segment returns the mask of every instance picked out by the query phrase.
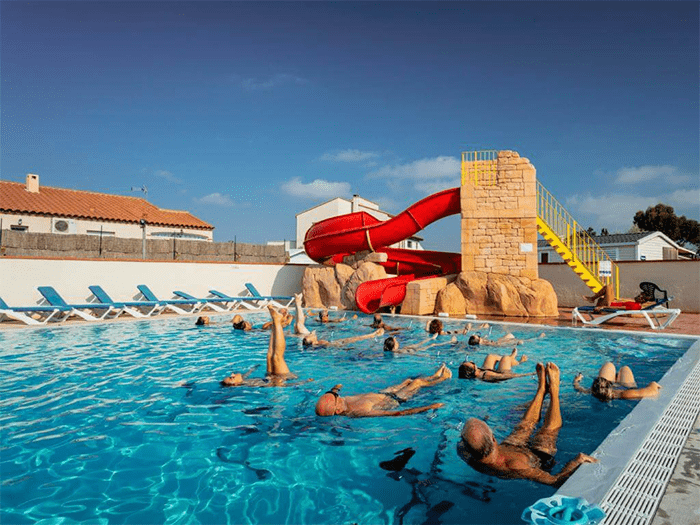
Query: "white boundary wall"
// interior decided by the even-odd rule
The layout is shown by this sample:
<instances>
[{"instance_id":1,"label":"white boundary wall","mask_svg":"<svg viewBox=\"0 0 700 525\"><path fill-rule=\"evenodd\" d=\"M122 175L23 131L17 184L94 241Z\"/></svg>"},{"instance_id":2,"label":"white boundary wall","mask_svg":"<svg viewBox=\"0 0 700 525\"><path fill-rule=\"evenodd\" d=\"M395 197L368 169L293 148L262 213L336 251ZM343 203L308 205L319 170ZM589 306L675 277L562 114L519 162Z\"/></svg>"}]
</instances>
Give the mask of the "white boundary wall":
<instances>
[{"instance_id":1,"label":"white boundary wall","mask_svg":"<svg viewBox=\"0 0 700 525\"><path fill-rule=\"evenodd\" d=\"M274 264L130 261L68 260L29 258L8 258L0 258L0 295L9 306L29 306L37 304L41 298L36 286L53 286L67 302L83 303L91 296L88 286L100 284L115 301L132 299L139 296L136 286L145 283L161 299L173 298L173 290L180 290L198 297L207 297L210 288L233 295L246 295L245 283L250 282L264 295L289 295L300 292L305 266Z\"/></svg>"},{"instance_id":2,"label":"white boundary wall","mask_svg":"<svg viewBox=\"0 0 700 525\"><path fill-rule=\"evenodd\" d=\"M700 313L700 260L668 260L664 261L616 261L620 269L621 296L631 298L639 294L639 283L646 281L654 282L662 289L667 290L669 295L675 297L670 303L670 308L678 308L687 313ZM559 307L573 307L588 304L581 296L593 294L590 290L576 274L563 262L553 264L539 264L538 269L539 277L548 281L552 284L557 295Z\"/></svg>"}]
</instances>

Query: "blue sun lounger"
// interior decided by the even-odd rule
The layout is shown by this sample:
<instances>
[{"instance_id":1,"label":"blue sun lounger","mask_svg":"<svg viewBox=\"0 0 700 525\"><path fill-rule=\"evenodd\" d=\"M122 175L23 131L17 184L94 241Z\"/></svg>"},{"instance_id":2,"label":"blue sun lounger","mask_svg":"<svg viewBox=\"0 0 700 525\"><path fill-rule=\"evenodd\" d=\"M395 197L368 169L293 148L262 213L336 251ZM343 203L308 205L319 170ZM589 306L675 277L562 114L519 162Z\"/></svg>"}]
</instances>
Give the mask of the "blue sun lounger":
<instances>
[{"instance_id":1,"label":"blue sun lounger","mask_svg":"<svg viewBox=\"0 0 700 525\"><path fill-rule=\"evenodd\" d=\"M233 307L223 306L219 305L222 301L218 299L210 298L197 298L187 293L182 291L177 290L172 293L180 298L185 300L194 301L201 304L203 311L206 307L216 312L225 312L229 311Z\"/></svg>"},{"instance_id":2,"label":"blue sun lounger","mask_svg":"<svg viewBox=\"0 0 700 525\"><path fill-rule=\"evenodd\" d=\"M210 298L210 301L221 304L230 311L236 309L240 306L250 310L255 310L258 308L255 304L251 304L251 301L257 304L257 300L249 296L231 296L222 292L213 289L208 292L215 297Z\"/></svg>"},{"instance_id":3,"label":"blue sun lounger","mask_svg":"<svg viewBox=\"0 0 700 525\"><path fill-rule=\"evenodd\" d=\"M271 296L273 295L265 296L261 295L252 283L245 283L245 286L250 295L250 297L259 302L258 308L262 308L270 304L279 308L289 307L294 300L294 296ZM284 302L286 304L282 304L278 301Z\"/></svg>"},{"instance_id":4,"label":"blue sun lounger","mask_svg":"<svg viewBox=\"0 0 700 525\"><path fill-rule=\"evenodd\" d=\"M43 325L49 322L62 322L66 320L71 313L72 309L68 307L46 306L39 305L23 307L11 307L0 297L0 322L6 318L13 319L24 323L28 325Z\"/></svg>"},{"instance_id":5,"label":"blue sun lounger","mask_svg":"<svg viewBox=\"0 0 700 525\"><path fill-rule=\"evenodd\" d=\"M117 317L122 312L110 304L103 305L98 303L76 304L68 304L52 286L40 286L37 289L50 306L66 309L70 309L68 316L75 315L87 321L94 321ZM84 311L89 309L89 312Z\"/></svg>"},{"instance_id":6,"label":"blue sun lounger","mask_svg":"<svg viewBox=\"0 0 700 525\"><path fill-rule=\"evenodd\" d=\"M202 309L202 304L195 300L178 299L164 300L158 299L148 286L142 284L137 286L137 288L146 301L155 302L176 313L182 315L186 315L196 313Z\"/></svg>"},{"instance_id":7,"label":"blue sun lounger","mask_svg":"<svg viewBox=\"0 0 700 525\"><path fill-rule=\"evenodd\" d=\"M164 306L157 302L141 301L114 301L100 285L90 285L89 289L98 303L110 305L116 309L120 309L122 313L126 313L136 318L144 318L151 317L158 314L163 310Z\"/></svg>"}]
</instances>

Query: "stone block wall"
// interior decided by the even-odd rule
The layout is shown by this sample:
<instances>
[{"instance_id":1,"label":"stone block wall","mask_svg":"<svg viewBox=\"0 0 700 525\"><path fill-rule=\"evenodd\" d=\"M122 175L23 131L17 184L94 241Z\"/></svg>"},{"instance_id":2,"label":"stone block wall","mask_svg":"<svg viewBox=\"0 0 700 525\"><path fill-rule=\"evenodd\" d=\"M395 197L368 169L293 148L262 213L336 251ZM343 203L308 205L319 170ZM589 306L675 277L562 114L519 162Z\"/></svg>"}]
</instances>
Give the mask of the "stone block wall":
<instances>
[{"instance_id":1,"label":"stone block wall","mask_svg":"<svg viewBox=\"0 0 700 525\"><path fill-rule=\"evenodd\" d=\"M34 233L3 230L0 234L0 256L40 257L90 259L142 260L143 250L141 239L110 237L103 237L88 235L61 235L46 233ZM175 239L146 240L146 261L195 261L218 262L282 263L289 261L285 249L280 245L260 245L241 243L220 243Z\"/></svg>"},{"instance_id":2,"label":"stone block wall","mask_svg":"<svg viewBox=\"0 0 700 525\"><path fill-rule=\"evenodd\" d=\"M497 156L495 180L492 184L485 180L465 180L461 188L461 208L462 218L461 231L462 271L477 271L538 279L537 254L537 231L536 170L529 160L512 151L500 151Z\"/></svg>"},{"instance_id":3,"label":"stone block wall","mask_svg":"<svg viewBox=\"0 0 700 525\"><path fill-rule=\"evenodd\" d=\"M438 293L456 278L455 274L429 279L423 279L410 282L406 288L406 295L401 307L401 314L412 315L432 315L434 311Z\"/></svg>"}]
</instances>

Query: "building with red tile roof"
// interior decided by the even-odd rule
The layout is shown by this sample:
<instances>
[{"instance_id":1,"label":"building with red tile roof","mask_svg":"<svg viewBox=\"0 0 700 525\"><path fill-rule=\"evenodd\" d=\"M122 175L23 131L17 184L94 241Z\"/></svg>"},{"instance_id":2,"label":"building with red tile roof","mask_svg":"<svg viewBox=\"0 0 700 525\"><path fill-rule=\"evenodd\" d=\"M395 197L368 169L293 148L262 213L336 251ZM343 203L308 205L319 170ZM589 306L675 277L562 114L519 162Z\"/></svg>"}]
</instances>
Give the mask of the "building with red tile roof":
<instances>
[{"instance_id":1,"label":"building with red tile roof","mask_svg":"<svg viewBox=\"0 0 700 525\"><path fill-rule=\"evenodd\" d=\"M40 186L38 175L28 173L25 184L0 180L0 228L41 233L99 235L129 238L179 238L212 241L214 227L186 211L159 208L143 198L50 187Z\"/></svg>"}]
</instances>

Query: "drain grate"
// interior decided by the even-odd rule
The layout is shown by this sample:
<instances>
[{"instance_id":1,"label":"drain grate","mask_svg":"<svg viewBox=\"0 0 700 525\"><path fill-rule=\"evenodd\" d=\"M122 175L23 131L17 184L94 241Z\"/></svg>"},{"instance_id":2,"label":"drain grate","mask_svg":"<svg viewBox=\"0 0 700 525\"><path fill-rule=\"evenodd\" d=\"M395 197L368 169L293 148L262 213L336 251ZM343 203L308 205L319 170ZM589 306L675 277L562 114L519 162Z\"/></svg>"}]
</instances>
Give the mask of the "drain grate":
<instances>
[{"instance_id":1,"label":"drain grate","mask_svg":"<svg viewBox=\"0 0 700 525\"><path fill-rule=\"evenodd\" d=\"M689 375L646 439L600 504L607 516L600 525L648 525L654 516L687 438L700 411L700 362Z\"/></svg>"}]
</instances>

